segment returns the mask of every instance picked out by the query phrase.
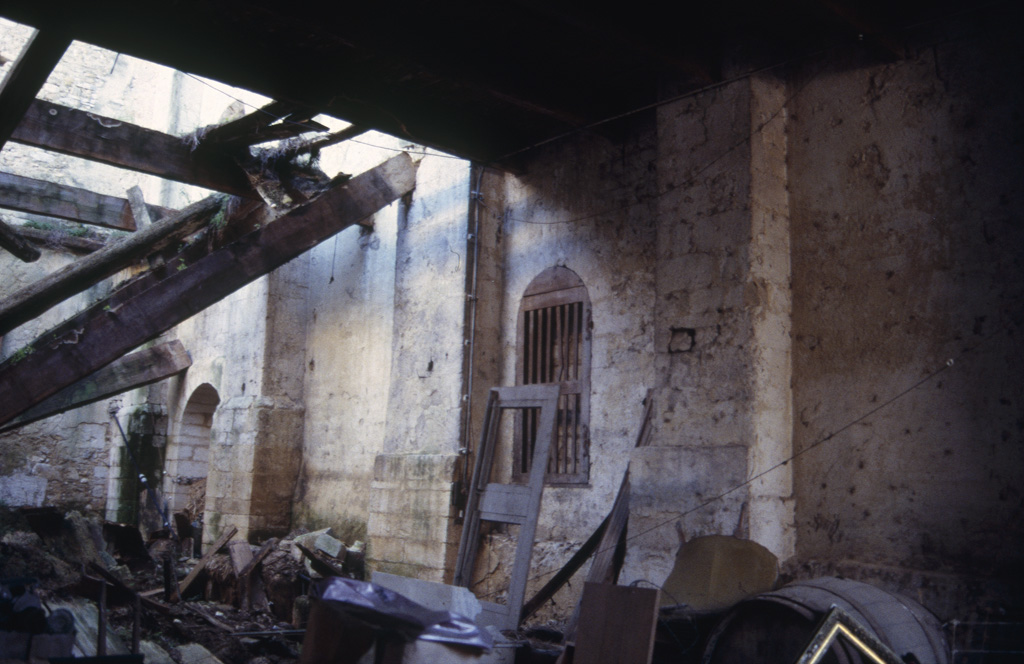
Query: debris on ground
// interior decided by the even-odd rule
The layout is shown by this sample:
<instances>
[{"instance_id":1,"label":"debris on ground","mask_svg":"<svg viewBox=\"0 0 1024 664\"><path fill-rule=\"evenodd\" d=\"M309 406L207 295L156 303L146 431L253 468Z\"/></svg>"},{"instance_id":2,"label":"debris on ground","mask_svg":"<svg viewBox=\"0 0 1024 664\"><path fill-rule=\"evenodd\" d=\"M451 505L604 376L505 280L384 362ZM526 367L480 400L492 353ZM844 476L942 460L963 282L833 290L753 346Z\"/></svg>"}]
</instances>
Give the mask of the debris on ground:
<instances>
[{"instance_id":1,"label":"debris on ground","mask_svg":"<svg viewBox=\"0 0 1024 664\"><path fill-rule=\"evenodd\" d=\"M297 533L255 545L228 537L208 548L205 556L195 558L191 542L169 529L159 529L144 535L135 526L110 522L74 511L47 508L0 509L0 659L40 661L51 656L143 653L147 661L160 664L219 661L223 664L287 664L297 660L309 609L308 590L314 581L331 573L355 579L363 578L363 544L347 546L327 531Z\"/></svg>"}]
</instances>

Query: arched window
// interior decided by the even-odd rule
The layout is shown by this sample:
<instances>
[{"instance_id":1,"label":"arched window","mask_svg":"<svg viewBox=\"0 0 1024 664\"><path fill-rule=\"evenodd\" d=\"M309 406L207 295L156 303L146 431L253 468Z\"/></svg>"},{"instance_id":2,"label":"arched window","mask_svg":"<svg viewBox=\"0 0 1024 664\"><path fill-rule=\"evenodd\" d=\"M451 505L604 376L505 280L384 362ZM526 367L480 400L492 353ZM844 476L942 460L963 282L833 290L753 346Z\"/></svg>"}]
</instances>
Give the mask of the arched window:
<instances>
[{"instance_id":1,"label":"arched window","mask_svg":"<svg viewBox=\"0 0 1024 664\"><path fill-rule=\"evenodd\" d=\"M590 367L592 327L590 301L585 285L573 271L563 267L552 267L539 274L529 285L523 295L518 318L518 345L517 384L557 384L561 389L557 419L556 435L552 444L546 477L548 484L587 484L589 477L589 421ZM536 434L537 412L525 409L516 427L513 469L514 479L525 478L529 471Z\"/></svg>"}]
</instances>

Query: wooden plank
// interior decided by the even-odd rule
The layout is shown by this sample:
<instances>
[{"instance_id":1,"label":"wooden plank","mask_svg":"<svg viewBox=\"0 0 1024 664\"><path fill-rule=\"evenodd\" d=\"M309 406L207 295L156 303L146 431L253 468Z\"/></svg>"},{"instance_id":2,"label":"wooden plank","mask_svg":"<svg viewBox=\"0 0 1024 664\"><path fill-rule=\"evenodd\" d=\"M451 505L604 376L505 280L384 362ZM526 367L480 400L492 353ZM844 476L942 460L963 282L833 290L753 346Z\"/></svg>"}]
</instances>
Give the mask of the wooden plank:
<instances>
[{"instance_id":1,"label":"wooden plank","mask_svg":"<svg viewBox=\"0 0 1024 664\"><path fill-rule=\"evenodd\" d=\"M57 393L0 427L0 433L32 422L120 394L126 391L154 383L181 372L191 366L191 358L180 341L173 341L127 355Z\"/></svg>"},{"instance_id":2,"label":"wooden plank","mask_svg":"<svg viewBox=\"0 0 1024 664\"><path fill-rule=\"evenodd\" d=\"M199 575L212 558L222 547L226 545L237 532L237 527L233 526L229 526L225 531L206 552L195 566L181 583L179 589L181 597L184 598L191 585L193 585Z\"/></svg>"},{"instance_id":3,"label":"wooden plank","mask_svg":"<svg viewBox=\"0 0 1024 664\"><path fill-rule=\"evenodd\" d=\"M196 231L220 209L222 202L219 197L211 196L188 207L176 214L161 220L147 229L121 239L88 256L42 278L0 301L0 335L5 334L67 299L88 289L101 280L127 267L135 260L144 257L152 251L155 244L170 238L184 237Z\"/></svg>"},{"instance_id":4,"label":"wooden plank","mask_svg":"<svg viewBox=\"0 0 1024 664\"><path fill-rule=\"evenodd\" d=\"M658 615L659 593L657 589L594 583L587 582L584 587L581 605L579 634L575 644L574 664L642 664L650 662L653 654L654 638Z\"/></svg>"},{"instance_id":5,"label":"wooden plank","mask_svg":"<svg viewBox=\"0 0 1024 664\"><path fill-rule=\"evenodd\" d=\"M135 231L136 227L128 199L97 193L84 189L8 173L0 173L0 207L35 214L118 230ZM157 219L172 214L174 210L154 205L146 205L151 218Z\"/></svg>"},{"instance_id":6,"label":"wooden plank","mask_svg":"<svg viewBox=\"0 0 1024 664\"><path fill-rule=\"evenodd\" d=\"M71 42L70 36L52 30L40 31L36 30L30 38L5 78L0 83L0 149L8 141L51 72L61 58Z\"/></svg>"},{"instance_id":7,"label":"wooden plank","mask_svg":"<svg viewBox=\"0 0 1024 664\"><path fill-rule=\"evenodd\" d=\"M328 559L327 556L318 551L312 550L295 541L295 545L305 557L309 559L312 569L323 577L338 576L345 576L343 569Z\"/></svg>"},{"instance_id":8,"label":"wooden plank","mask_svg":"<svg viewBox=\"0 0 1024 664\"><path fill-rule=\"evenodd\" d=\"M114 119L40 100L34 100L10 139L22 144L83 158L156 176L249 198L257 197L244 174L229 155L217 150L200 147L194 150L182 139Z\"/></svg>"},{"instance_id":9,"label":"wooden plank","mask_svg":"<svg viewBox=\"0 0 1024 664\"><path fill-rule=\"evenodd\" d=\"M333 188L315 200L209 254L192 264L166 265L59 326L56 332L48 331L0 366L0 425L6 422L35 404L190 317L354 223L362 220L414 189L416 166L404 152L377 167Z\"/></svg>"},{"instance_id":10,"label":"wooden plank","mask_svg":"<svg viewBox=\"0 0 1024 664\"><path fill-rule=\"evenodd\" d=\"M0 219L0 247L5 249L19 259L25 262L33 262L39 259L41 255L40 251L35 247L26 242L17 232L2 219Z\"/></svg>"}]
</instances>

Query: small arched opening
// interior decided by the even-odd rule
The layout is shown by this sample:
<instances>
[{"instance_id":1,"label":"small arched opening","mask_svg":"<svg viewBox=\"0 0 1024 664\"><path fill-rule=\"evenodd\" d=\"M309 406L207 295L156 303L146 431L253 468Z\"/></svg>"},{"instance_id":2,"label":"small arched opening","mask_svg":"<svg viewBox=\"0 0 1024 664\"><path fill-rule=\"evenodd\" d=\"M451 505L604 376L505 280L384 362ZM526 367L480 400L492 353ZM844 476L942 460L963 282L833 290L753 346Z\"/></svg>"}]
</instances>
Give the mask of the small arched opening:
<instances>
[{"instance_id":1,"label":"small arched opening","mask_svg":"<svg viewBox=\"0 0 1024 664\"><path fill-rule=\"evenodd\" d=\"M213 417L220 400L217 390L211 384L205 383L195 389L187 401L176 435L169 441L165 463L164 491L170 513L186 511L190 521L197 521L201 519L205 506L206 481L208 476Z\"/></svg>"}]
</instances>

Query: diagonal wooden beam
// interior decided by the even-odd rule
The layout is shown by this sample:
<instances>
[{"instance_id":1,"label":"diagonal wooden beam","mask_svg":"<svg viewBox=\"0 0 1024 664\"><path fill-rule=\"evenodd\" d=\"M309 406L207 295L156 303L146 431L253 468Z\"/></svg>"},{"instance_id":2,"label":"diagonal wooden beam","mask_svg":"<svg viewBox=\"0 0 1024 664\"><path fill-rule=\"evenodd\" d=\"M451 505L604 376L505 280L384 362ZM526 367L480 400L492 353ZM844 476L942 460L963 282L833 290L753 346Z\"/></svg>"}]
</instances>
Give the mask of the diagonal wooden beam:
<instances>
[{"instance_id":1,"label":"diagonal wooden beam","mask_svg":"<svg viewBox=\"0 0 1024 664\"><path fill-rule=\"evenodd\" d=\"M0 365L0 425L8 421L44 399L158 335L353 224L369 216L413 190L417 168L408 155L402 154L330 190L315 200L213 252L191 265L170 263L157 271L164 277L147 288L139 288L130 296L113 297L94 306L72 326L63 323L61 336L48 331Z\"/></svg>"},{"instance_id":2,"label":"diagonal wooden beam","mask_svg":"<svg viewBox=\"0 0 1024 664\"><path fill-rule=\"evenodd\" d=\"M128 200L83 189L8 173L0 173L0 208L4 208L118 230L135 231L136 227ZM147 208L152 218L160 218L171 214L173 210L149 204Z\"/></svg>"},{"instance_id":3,"label":"diagonal wooden beam","mask_svg":"<svg viewBox=\"0 0 1024 664\"><path fill-rule=\"evenodd\" d=\"M258 198L242 171L226 153L201 146L195 150L183 139L128 123L37 99L31 104L22 121L14 131L11 140L22 144L83 158L156 176L249 198Z\"/></svg>"},{"instance_id":4,"label":"diagonal wooden beam","mask_svg":"<svg viewBox=\"0 0 1024 664\"><path fill-rule=\"evenodd\" d=\"M0 84L0 149L8 141L53 69L59 61L71 42L71 37L52 30L40 31L36 30L31 37L8 74Z\"/></svg>"},{"instance_id":5,"label":"diagonal wooden beam","mask_svg":"<svg viewBox=\"0 0 1024 664\"><path fill-rule=\"evenodd\" d=\"M105 367L65 388L22 414L0 428L0 433L76 408L108 398L124 392L151 384L182 372L192 364L191 358L180 341L173 341L123 356Z\"/></svg>"},{"instance_id":6,"label":"diagonal wooden beam","mask_svg":"<svg viewBox=\"0 0 1024 664\"><path fill-rule=\"evenodd\" d=\"M42 278L0 301L0 335L5 334L67 299L86 290L96 283L130 265L132 261L145 257L153 251L154 245L169 238L184 237L196 231L221 208L222 202L218 196L211 196L198 202L171 216L161 220L144 231L140 231L111 244L96 252Z\"/></svg>"}]
</instances>

